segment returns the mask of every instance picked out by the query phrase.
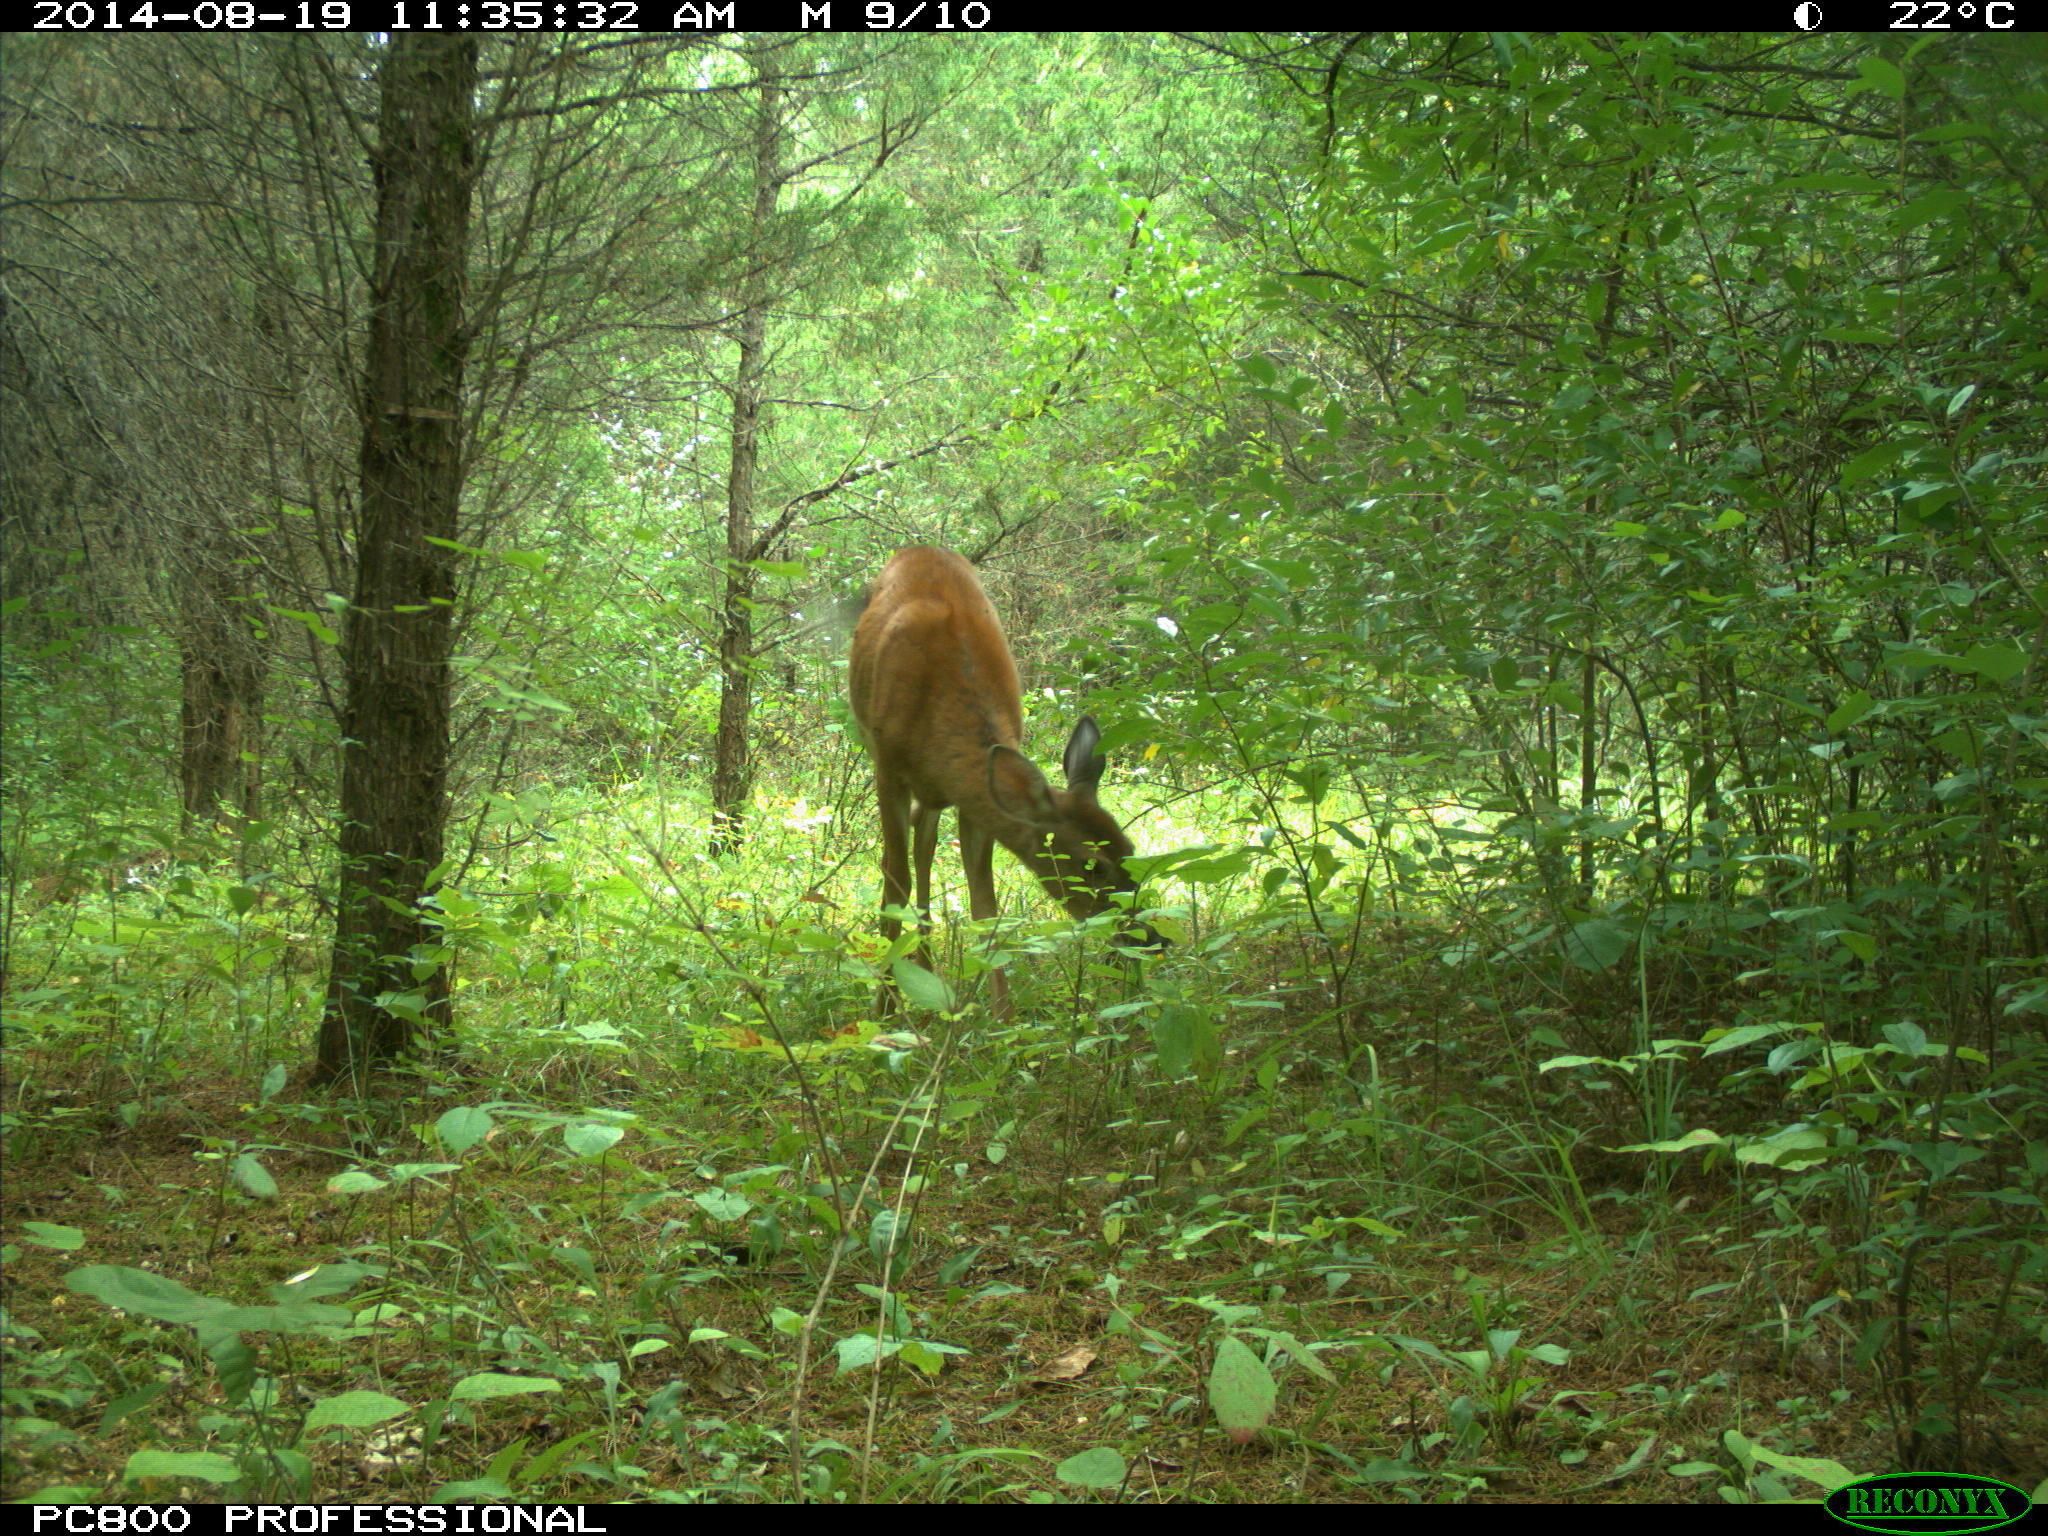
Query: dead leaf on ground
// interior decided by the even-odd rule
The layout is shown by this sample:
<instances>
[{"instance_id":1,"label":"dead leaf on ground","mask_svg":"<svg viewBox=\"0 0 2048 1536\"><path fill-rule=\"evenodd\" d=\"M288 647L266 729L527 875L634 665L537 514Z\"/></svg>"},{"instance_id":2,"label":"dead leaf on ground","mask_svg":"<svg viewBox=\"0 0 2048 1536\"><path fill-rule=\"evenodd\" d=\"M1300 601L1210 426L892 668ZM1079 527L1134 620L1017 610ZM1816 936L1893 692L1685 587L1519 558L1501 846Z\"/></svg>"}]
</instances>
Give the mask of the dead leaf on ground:
<instances>
[{"instance_id":1,"label":"dead leaf on ground","mask_svg":"<svg viewBox=\"0 0 2048 1536\"><path fill-rule=\"evenodd\" d=\"M1098 1352L1089 1345L1079 1344L1062 1353L1031 1379L1039 1383L1050 1383L1074 1379L1084 1373L1094 1362Z\"/></svg>"}]
</instances>

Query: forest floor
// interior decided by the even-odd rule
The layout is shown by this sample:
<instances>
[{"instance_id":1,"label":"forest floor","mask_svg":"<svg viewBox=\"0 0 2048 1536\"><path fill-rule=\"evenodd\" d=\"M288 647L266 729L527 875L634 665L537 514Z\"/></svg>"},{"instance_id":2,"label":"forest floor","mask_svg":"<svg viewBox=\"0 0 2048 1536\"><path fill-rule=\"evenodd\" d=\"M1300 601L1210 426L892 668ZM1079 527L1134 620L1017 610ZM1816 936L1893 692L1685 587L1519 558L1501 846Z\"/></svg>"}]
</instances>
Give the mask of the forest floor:
<instances>
[{"instance_id":1,"label":"forest floor","mask_svg":"<svg viewBox=\"0 0 2048 1536\"><path fill-rule=\"evenodd\" d=\"M1812 1266L1810 1240L1705 1178L1649 1191L1618 1182L1647 1165L1580 1149L1581 1198L1495 1151L1458 1150L1461 1087L1435 1086L1441 1131L1334 1111L1333 1083L1297 1082L1304 1101L1328 1100L1278 1143L1231 1132L1231 1104L1180 1097L1110 1115L1042 1052L1028 1118L989 1125L986 1080L957 1079L919 1149L900 1127L887 1149L873 1082L834 1085L807 1106L761 1058L749 1084L714 1096L653 1058L568 1084L517 1062L409 1088L378 1103L250 1098L232 1079L190 1070L126 1113L75 1090L9 1091L18 1146L0 1202L6 1252L6 1498L62 1487L93 1498L299 1498L326 1503L490 1496L553 1502L794 1497L833 1499L995 1501L1057 1497L1172 1502L1693 1501L1821 1490L1742 1456L1744 1446L1839 1463L1859 1476L1895 1468L1890 1412L1856 1353L1858 1303ZM191 1323L104 1304L119 1293L75 1282L86 1265L142 1270L213 1301L260 1308L320 1265L360 1265L338 1318L245 1332L246 1356L199 1349ZM838 1166L879 1168L852 1216L839 1215L787 1135L822 1112ZM2048 1474L2048 1433L1989 1414L1972 1428L2022 1488ZM456 1102L487 1105L494 1126L464 1157L450 1156L429 1127ZM1226 1336L1250 1345L1251 1380L1226 1382ZM591 1125L625 1130L599 1152L573 1132ZM1453 1164L1491 1184L1445 1195ZM852 1235L835 1262L826 1232L843 1219Z\"/></svg>"}]
</instances>

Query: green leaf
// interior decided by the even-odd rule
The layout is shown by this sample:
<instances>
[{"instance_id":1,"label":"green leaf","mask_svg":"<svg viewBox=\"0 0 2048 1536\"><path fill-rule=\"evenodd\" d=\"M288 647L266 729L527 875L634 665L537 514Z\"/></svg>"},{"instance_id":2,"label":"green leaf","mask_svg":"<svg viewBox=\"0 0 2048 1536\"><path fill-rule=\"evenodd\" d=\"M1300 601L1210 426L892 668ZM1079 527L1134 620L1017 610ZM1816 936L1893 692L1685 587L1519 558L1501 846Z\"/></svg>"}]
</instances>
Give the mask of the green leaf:
<instances>
[{"instance_id":1,"label":"green leaf","mask_svg":"<svg viewBox=\"0 0 2048 1536\"><path fill-rule=\"evenodd\" d=\"M374 1393L368 1389L357 1389L351 1393L337 1393L313 1403L313 1410L305 1416L305 1429L309 1435L314 1430L366 1430L370 1426L412 1411L412 1403L402 1403L387 1393Z\"/></svg>"},{"instance_id":2,"label":"green leaf","mask_svg":"<svg viewBox=\"0 0 2048 1536\"><path fill-rule=\"evenodd\" d=\"M268 612L278 617L300 622L320 643L332 645L340 643L340 635L317 614L309 611L291 610L273 606L265 605Z\"/></svg>"},{"instance_id":3,"label":"green leaf","mask_svg":"<svg viewBox=\"0 0 2048 1536\"><path fill-rule=\"evenodd\" d=\"M1259 1330L1287 1354L1291 1359L1331 1386L1336 1387L1340 1385L1338 1378L1323 1364L1314 1351L1289 1332L1277 1329Z\"/></svg>"},{"instance_id":4,"label":"green leaf","mask_svg":"<svg viewBox=\"0 0 2048 1536\"><path fill-rule=\"evenodd\" d=\"M198 1294L177 1282L142 1270L122 1266L94 1265L70 1271L65 1275L66 1288L115 1308L172 1323L193 1325L225 1308L228 1303Z\"/></svg>"},{"instance_id":5,"label":"green leaf","mask_svg":"<svg viewBox=\"0 0 2048 1536\"><path fill-rule=\"evenodd\" d=\"M1611 919L1597 918L1576 923L1564 936L1563 949L1567 962L1582 970L1605 970L1618 963L1632 951L1635 936L1633 930Z\"/></svg>"},{"instance_id":6,"label":"green leaf","mask_svg":"<svg viewBox=\"0 0 2048 1536\"><path fill-rule=\"evenodd\" d=\"M1233 1440L1244 1444L1269 1422L1277 1399L1277 1386L1261 1359L1236 1334L1226 1334L1219 1344L1208 1382L1208 1400L1220 1423Z\"/></svg>"},{"instance_id":7,"label":"green leaf","mask_svg":"<svg viewBox=\"0 0 2048 1536\"><path fill-rule=\"evenodd\" d=\"M1703 1053L1707 1057L1743 1048L1758 1042L1797 1032L1797 1027L1783 1024L1754 1024L1737 1026L1712 1033Z\"/></svg>"},{"instance_id":8,"label":"green leaf","mask_svg":"<svg viewBox=\"0 0 2048 1536\"><path fill-rule=\"evenodd\" d=\"M1765 1137L1738 1145L1735 1154L1738 1162L1783 1167L1802 1167L1810 1164L1826 1153L1830 1139L1826 1132L1798 1127L1792 1127Z\"/></svg>"},{"instance_id":9,"label":"green leaf","mask_svg":"<svg viewBox=\"0 0 2048 1536\"><path fill-rule=\"evenodd\" d=\"M691 1199L714 1220L729 1221L742 1219L753 1209L752 1202L735 1191L719 1188L709 1188L695 1193Z\"/></svg>"},{"instance_id":10,"label":"green leaf","mask_svg":"<svg viewBox=\"0 0 2048 1536\"><path fill-rule=\"evenodd\" d=\"M484 1471L481 1481L501 1486L510 1486L514 1471L529 1441L523 1437L501 1447Z\"/></svg>"},{"instance_id":11,"label":"green leaf","mask_svg":"<svg viewBox=\"0 0 2048 1536\"><path fill-rule=\"evenodd\" d=\"M23 1223L24 1241L63 1251L75 1251L83 1246L85 1240L82 1230L68 1226L37 1221L28 1221Z\"/></svg>"},{"instance_id":12,"label":"green leaf","mask_svg":"<svg viewBox=\"0 0 2048 1536\"><path fill-rule=\"evenodd\" d=\"M135 1413L145 1408L172 1389L173 1383L169 1381L157 1381L118 1398L107 1407L99 1423L98 1434L102 1439L117 1425Z\"/></svg>"},{"instance_id":13,"label":"green leaf","mask_svg":"<svg viewBox=\"0 0 2048 1536\"><path fill-rule=\"evenodd\" d=\"M1150 1029L1162 1076L1170 1080L1192 1071L1206 1077L1221 1065L1220 1036L1211 1011L1183 1002L1163 1005Z\"/></svg>"},{"instance_id":14,"label":"green leaf","mask_svg":"<svg viewBox=\"0 0 2048 1536\"><path fill-rule=\"evenodd\" d=\"M270 1294L280 1302L314 1299L346 1293L362 1280L381 1276L386 1272L380 1267L349 1262L321 1264L301 1278L270 1287Z\"/></svg>"},{"instance_id":15,"label":"green leaf","mask_svg":"<svg viewBox=\"0 0 2048 1536\"><path fill-rule=\"evenodd\" d=\"M1812 1482L1829 1491L1858 1479L1858 1475L1837 1462L1823 1458L1787 1456L1751 1445L1748 1452L1754 1459Z\"/></svg>"},{"instance_id":16,"label":"green leaf","mask_svg":"<svg viewBox=\"0 0 2048 1536\"><path fill-rule=\"evenodd\" d=\"M487 1478L479 1478L446 1483L438 1487L431 1496L434 1503L453 1503L467 1501L483 1503L505 1503L515 1500L518 1496L513 1489L503 1482Z\"/></svg>"},{"instance_id":17,"label":"green leaf","mask_svg":"<svg viewBox=\"0 0 2048 1536\"><path fill-rule=\"evenodd\" d=\"M491 1372L479 1372L463 1378L455 1383L449 1397L455 1401L476 1401L530 1394L560 1391L561 1383L552 1377L522 1376Z\"/></svg>"},{"instance_id":18,"label":"green leaf","mask_svg":"<svg viewBox=\"0 0 2048 1536\"><path fill-rule=\"evenodd\" d=\"M943 981L933 973L907 958L900 958L892 963L891 972L904 997L914 1006L935 1012L951 1012L956 1006L951 991Z\"/></svg>"},{"instance_id":19,"label":"green leaf","mask_svg":"<svg viewBox=\"0 0 2048 1536\"><path fill-rule=\"evenodd\" d=\"M1867 692L1856 690L1826 717L1825 726L1830 734L1839 735L1870 712L1875 703Z\"/></svg>"},{"instance_id":20,"label":"green leaf","mask_svg":"<svg viewBox=\"0 0 2048 1536\"><path fill-rule=\"evenodd\" d=\"M1366 1462L1351 1475L1359 1481L1367 1483L1395 1483L1413 1480L1433 1475L1411 1463L1381 1458Z\"/></svg>"},{"instance_id":21,"label":"green leaf","mask_svg":"<svg viewBox=\"0 0 2048 1536\"><path fill-rule=\"evenodd\" d=\"M1902 72L1891 62L1873 54L1867 54L1857 60L1857 70L1862 79L1850 87L1852 92L1863 89L1875 89L1893 101L1902 101L1906 93L1906 84Z\"/></svg>"},{"instance_id":22,"label":"green leaf","mask_svg":"<svg viewBox=\"0 0 2048 1536\"><path fill-rule=\"evenodd\" d=\"M1678 1138L1648 1143L1623 1145L1619 1150L1628 1153L1678 1153L1696 1150L1702 1147L1716 1148L1728 1145L1728 1139L1720 1134L1700 1127Z\"/></svg>"},{"instance_id":23,"label":"green leaf","mask_svg":"<svg viewBox=\"0 0 2048 1536\"><path fill-rule=\"evenodd\" d=\"M123 1470L123 1482L132 1484L147 1479L194 1480L218 1485L231 1484L241 1480L243 1473L239 1464L229 1457L214 1452L177 1452L157 1450L139 1450L129 1456Z\"/></svg>"},{"instance_id":24,"label":"green leaf","mask_svg":"<svg viewBox=\"0 0 2048 1536\"><path fill-rule=\"evenodd\" d=\"M230 1403L237 1405L246 1403L258 1378L258 1362L254 1351L245 1344L236 1333L229 1331L230 1325L217 1320L199 1325L198 1334L199 1342L213 1364L224 1394Z\"/></svg>"},{"instance_id":25,"label":"green leaf","mask_svg":"<svg viewBox=\"0 0 2048 1536\"><path fill-rule=\"evenodd\" d=\"M1939 1047L1931 1047L1924 1029L1909 1021L1895 1021L1884 1026L1881 1032L1886 1041L1905 1054L1917 1057L1942 1054Z\"/></svg>"},{"instance_id":26,"label":"green leaf","mask_svg":"<svg viewBox=\"0 0 2048 1536\"><path fill-rule=\"evenodd\" d=\"M601 1428L593 1428L561 1440L541 1451L522 1469L521 1481L529 1490L553 1475L566 1460L591 1439L604 1432Z\"/></svg>"},{"instance_id":27,"label":"green leaf","mask_svg":"<svg viewBox=\"0 0 2048 1536\"><path fill-rule=\"evenodd\" d=\"M1114 1447L1098 1446L1071 1456L1057 1466L1054 1473L1060 1481L1078 1487L1102 1490L1120 1488L1128 1476L1128 1463Z\"/></svg>"},{"instance_id":28,"label":"green leaf","mask_svg":"<svg viewBox=\"0 0 2048 1536\"><path fill-rule=\"evenodd\" d=\"M1976 643L1955 664L1958 669L1975 673L1994 682L2003 683L2024 672L2028 664L2027 652L2014 645Z\"/></svg>"},{"instance_id":29,"label":"green leaf","mask_svg":"<svg viewBox=\"0 0 2048 1536\"><path fill-rule=\"evenodd\" d=\"M608 1151L622 1139L625 1133L623 1128L615 1125L585 1122L565 1126L563 1134L565 1145L572 1154L581 1157L594 1157Z\"/></svg>"},{"instance_id":30,"label":"green leaf","mask_svg":"<svg viewBox=\"0 0 2048 1536\"><path fill-rule=\"evenodd\" d=\"M237 1156L232 1167L232 1178L248 1195L260 1200L276 1200L280 1193L278 1185L254 1152L246 1151Z\"/></svg>"},{"instance_id":31,"label":"green leaf","mask_svg":"<svg viewBox=\"0 0 2048 1536\"><path fill-rule=\"evenodd\" d=\"M901 1249L907 1230L898 1220L895 1210L885 1208L876 1212L870 1223L867 1239L867 1245L870 1256L878 1266L890 1260L900 1263L903 1257Z\"/></svg>"},{"instance_id":32,"label":"green leaf","mask_svg":"<svg viewBox=\"0 0 2048 1536\"><path fill-rule=\"evenodd\" d=\"M588 1286L594 1290L598 1284L592 1256L586 1248L575 1244L563 1244L549 1248L548 1252Z\"/></svg>"},{"instance_id":33,"label":"green leaf","mask_svg":"<svg viewBox=\"0 0 2048 1536\"><path fill-rule=\"evenodd\" d=\"M970 1352L965 1347L939 1343L929 1340L911 1339L905 1341L900 1352L900 1358L929 1377L935 1377L942 1373L947 1355L964 1355Z\"/></svg>"},{"instance_id":34,"label":"green leaf","mask_svg":"<svg viewBox=\"0 0 2048 1536\"><path fill-rule=\"evenodd\" d=\"M1959 665L1957 658L1926 647L1890 642L1884 642L1884 664L1888 669L1904 671L1922 667L1937 666L1953 668Z\"/></svg>"},{"instance_id":35,"label":"green leaf","mask_svg":"<svg viewBox=\"0 0 2048 1536\"><path fill-rule=\"evenodd\" d=\"M486 1110L478 1106L458 1106L443 1113L435 1123L435 1131L442 1145L458 1158L486 1139L495 1129L495 1118Z\"/></svg>"},{"instance_id":36,"label":"green leaf","mask_svg":"<svg viewBox=\"0 0 2048 1536\"><path fill-rule=\"evenodd\" d=\"M837 1369L842 1373L872 1366L896 1353L900 1346L900 1341L878 1342L872 1334L859 1333L840 1338L836 1345Z\"/></svg>"}]
</instances>

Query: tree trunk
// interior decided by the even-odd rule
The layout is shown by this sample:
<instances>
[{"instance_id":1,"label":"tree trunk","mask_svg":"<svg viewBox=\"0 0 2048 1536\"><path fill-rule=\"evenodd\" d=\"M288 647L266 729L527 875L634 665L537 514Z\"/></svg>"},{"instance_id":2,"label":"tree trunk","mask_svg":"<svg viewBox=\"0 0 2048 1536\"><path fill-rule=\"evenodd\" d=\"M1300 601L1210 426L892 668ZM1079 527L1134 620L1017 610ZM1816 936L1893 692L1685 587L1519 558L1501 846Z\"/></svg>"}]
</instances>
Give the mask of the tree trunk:
<instances>
[{"instance_id":1,"label":"tree trunk","mask_svg":"<svg viewBox=\"0 0 2048 1536\"><path fill-rule=\"evenodd\" d=\"M319 1037L315 1081L328 1081L394 1062L445 1029L450 1013L448 956L437 924L423 904L443 860L450 726L452 614L457 579L453 551L432 541L456 538L463 473L461 414L467 346L463 300L472 175L478 44L471 38L399 31L383 66L375 172L378 191L377 238L363 397L356 589L342 641L345 688L340 814L341 877L332 967Z\"/></svg>"},{"instance_id":2,"label":"tree trunk","mask_svg":"<svg viewBox=\"0 0 2048 1536\"><path fill-rule=\"evenodd\" d=\"M754 582L754 504L766 358L767 298L764 260L748 280L739 321L739 358L732 396L731 452L728 477L725 538L727 567L719 634L721 694L713 773L711 853L716 856L740 850L753 779L750 745L753 651L752 593ZM755 140L753 235L757 248L767 239L782 178L779 159L782 130L779 87L773 71L763 71Z\"/></svg>"},{"instance_id":3,"label":"tree trunk","mask_svg":"<svg viewBox=\"0 0 2048 1536\"><path fill-rule=\"evenodd\" d=\"M180 759L182 831L217 821L245 823L259 814L257 765L244 759L253 753L255 724L260 720L266 665L259 643L246 624L246 579L218 568L234 558L226 549L213 549L187 570L181 589L180 661L182 682Z\"/></svg>"}]
</instances>

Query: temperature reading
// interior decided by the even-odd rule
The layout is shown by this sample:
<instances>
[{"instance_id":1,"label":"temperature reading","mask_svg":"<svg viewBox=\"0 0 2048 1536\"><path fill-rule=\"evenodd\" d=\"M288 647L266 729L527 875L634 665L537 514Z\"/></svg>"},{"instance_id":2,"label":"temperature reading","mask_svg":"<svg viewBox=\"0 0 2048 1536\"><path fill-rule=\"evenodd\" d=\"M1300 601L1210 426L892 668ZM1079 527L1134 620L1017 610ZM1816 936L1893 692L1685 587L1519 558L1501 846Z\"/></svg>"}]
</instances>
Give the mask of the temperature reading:
<instances>
[{"instance_id":1,"label":"temperature reading","mask_svg":"<svg viewBox=\"0 0 2048 1536\"><path fill-rule=\"evenodd\" d=\"M1988 30L2011 30L2017 25L2014 16L2015 0L1985 0L1981 5L1972 0L1949 3L1945 0L1891 0L1891 8L1897 13L1889 28L1893 30L1951 30L1956 23L1977 24Z\"/></svg>"}]
</instances>

